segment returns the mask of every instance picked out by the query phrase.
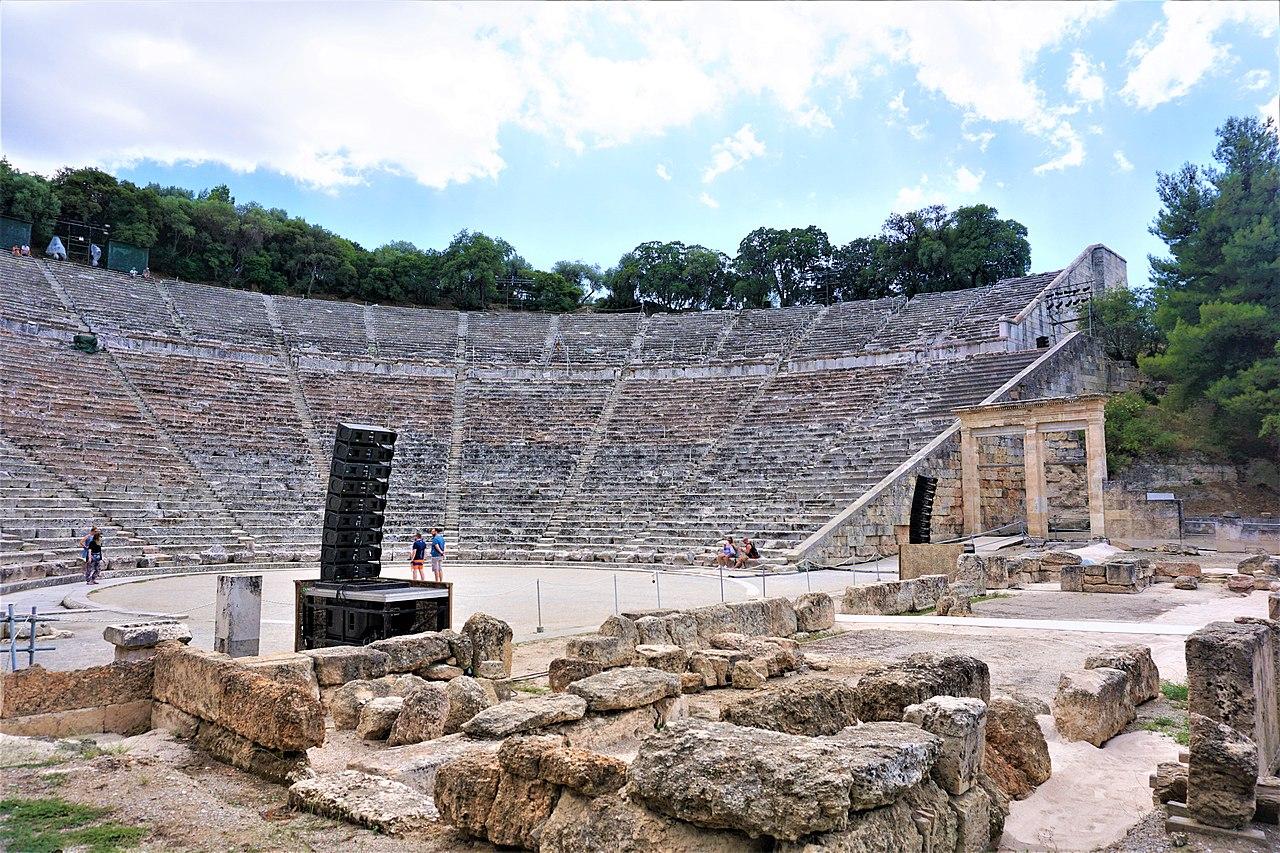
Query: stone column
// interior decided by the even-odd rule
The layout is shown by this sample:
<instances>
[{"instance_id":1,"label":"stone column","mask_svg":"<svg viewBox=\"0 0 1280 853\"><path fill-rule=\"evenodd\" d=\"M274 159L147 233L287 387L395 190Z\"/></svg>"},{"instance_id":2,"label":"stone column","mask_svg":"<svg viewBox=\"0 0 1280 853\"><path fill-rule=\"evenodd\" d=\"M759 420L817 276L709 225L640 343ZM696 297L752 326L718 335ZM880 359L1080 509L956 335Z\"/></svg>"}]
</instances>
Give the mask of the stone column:
<instances>
[{"instance_id":1,"label":"stone column","mask_svg":"<svg viewBox=\"0 0 1280 853\"><path fill-rule=\"evenodd\" d=\"M1027 532L1030 537L1044 539L1048 537L1048 511L1047 492L1043 460L1043 438L1038 429L1036 423L1027 424L1024 435L1024 477L1026 497Z\"/></svg>"},{"instance_id":2,"label":"stone column","mask_svg":"<svg viewBox=\"0 0 1280 853\"><path fill-rule=\"evenodd\" d=\"M1106 446L1104 420L1100 414L1089 418L1086 431L1087 490L1090 521L1090 533L1093 538L1105 538L1104 484L1107 478Z\"/></svg>"},{"instance_id":3,"label":"stone column","mask_svg":"<svg viewBox=\"0 0 1280 853\"><path fill-rule=\"evenodd\" d=\"M262 576L245 576L219 575L215 614L214 650L235 657L255 656L259 654L261 622Z\"/></svg>"},{"instance_id":4,"label":"stone column","mask_svg":"<svg viewBox=\"0 0 1280 853\"><path fill-rule=\"evenodd\" d=\"M962 501L964 525L964 533L971 535L981 532L980 480L978 470L978 456L977 439L969 428L961 427L961 471Z\"/></svg>"}]
</instances>

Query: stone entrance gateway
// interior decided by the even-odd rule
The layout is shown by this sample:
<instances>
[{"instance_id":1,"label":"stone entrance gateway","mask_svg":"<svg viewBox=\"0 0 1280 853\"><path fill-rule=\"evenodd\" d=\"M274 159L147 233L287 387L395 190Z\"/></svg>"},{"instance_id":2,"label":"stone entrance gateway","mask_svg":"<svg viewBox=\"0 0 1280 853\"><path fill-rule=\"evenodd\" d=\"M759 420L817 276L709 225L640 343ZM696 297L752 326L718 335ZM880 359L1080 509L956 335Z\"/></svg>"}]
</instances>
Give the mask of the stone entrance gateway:
<instances>
[{"instance_id":1,"label":"stone entrance gateway","mask_svg":"<svg viewBox=\"0 0 1280 853\"><path fill-rule=\"evenodd\" d=\"M1021 436L1023 440L1023 457L1026 505L1027 535L1036 538L1047 538L1049 532L1044 437L1047 433L1077 431L1085 432L1089 527L1091 538L1105 537L1103 485L1107 478L1104 407L1108 396L1099 394L1010 402L964 407L956 410L961 429L961 480L965 535L982 532L978 439L991 436Z\"/></svg>"}]
</instances>

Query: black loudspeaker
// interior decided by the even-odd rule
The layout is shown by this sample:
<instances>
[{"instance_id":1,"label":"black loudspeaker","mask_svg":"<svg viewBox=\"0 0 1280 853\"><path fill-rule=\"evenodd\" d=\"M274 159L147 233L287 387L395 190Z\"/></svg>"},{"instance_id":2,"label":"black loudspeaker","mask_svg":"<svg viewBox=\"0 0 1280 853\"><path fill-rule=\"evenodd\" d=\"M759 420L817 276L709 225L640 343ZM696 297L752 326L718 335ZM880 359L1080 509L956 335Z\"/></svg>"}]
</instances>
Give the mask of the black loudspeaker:
<instances>
[{"instance_id":1,"label":"black loudspeaker","mask_svg":"<svg viewBox=\"0 0 1280 853\"><path fill-rule=\"evenodd\" d=\"M384 513L396 433L391 430L360 424L338 424L334 446L322 533L321 562L321 581L337 582L374 578L380 576Z\"/></svg>"},{"instance_id":2,"label":"black loudspeaker","mask_svg":"<svg viewBox=\"0 0 1280 853\"><path fill-rule=\"evenodd\" d=\"M909 543L913 544L930 543L931 520L933 502L938 479L917 474L912 501L910 516Z\"/></svg>"}]
</instances>

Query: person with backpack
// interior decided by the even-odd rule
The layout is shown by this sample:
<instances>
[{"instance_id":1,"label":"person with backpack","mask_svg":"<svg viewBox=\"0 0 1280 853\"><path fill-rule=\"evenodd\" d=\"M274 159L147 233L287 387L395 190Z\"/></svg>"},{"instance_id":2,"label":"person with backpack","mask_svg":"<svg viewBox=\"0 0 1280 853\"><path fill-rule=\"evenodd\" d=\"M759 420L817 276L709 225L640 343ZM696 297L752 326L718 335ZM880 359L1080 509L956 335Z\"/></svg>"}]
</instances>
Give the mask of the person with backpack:
<instances>
[{"instance_id":1,"label":"person with backpack","mask_svg":"<svg viewBox=\"0 0 1280 853\"><path fill-rule=\"evenodd\" d=\"M427 545L420 531L416 531L414 540L412 544L412 552L411 565L412 579L421 581L425 579L425 573L424 568Z\"/></svg>"},{"instance_id":2,"label":"person with backpack","mask_svg":"<svg viewBox=\"0 0 1280 853\"><path fill-rule=\"evenodd\" d=\"M83 569L88 580L90 553L89 545L95 534L99 533L99 529L95 524L80 540L80 546L81 550L80 554L83 564Z\"/></svg>"}]
</instances>

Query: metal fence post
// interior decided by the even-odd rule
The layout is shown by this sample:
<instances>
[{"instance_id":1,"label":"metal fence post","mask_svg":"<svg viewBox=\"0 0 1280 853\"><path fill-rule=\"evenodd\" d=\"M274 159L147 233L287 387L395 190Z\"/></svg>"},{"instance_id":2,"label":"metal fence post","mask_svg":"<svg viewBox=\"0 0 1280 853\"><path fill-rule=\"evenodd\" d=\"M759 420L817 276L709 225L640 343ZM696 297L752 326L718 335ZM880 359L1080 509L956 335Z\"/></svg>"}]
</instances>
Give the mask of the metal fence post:
<instances>
[{"instance_id":1,"label":"metal fence post","mask_svg":"<svg viewBox=\"0 0 1280 853\"><path fill-rule=\"evenodd\" d=\"M36 650L36 635L37 613L37 606L32 605L29 621L28 664L29 667L34 665L34 661ZM15 641L11 637L11 644Z\"/></svg>"},{"instance_id":2,"label":"metal fence post","mask_svg":"<svg viewBox=\"0 0 1280 853\"><path fill-rule=\"evenodd\" d=\"M656 570L654 573L654 581L656 589L657 603L657 608L661 610L661 596L659 574Z\"/></svg>"},{"instance_id":3,"label":"metal fence post","mask_svg":"<svg viewBox=\"0 0 1280 853\"><path fill-rule=\"evenodd\" d=\"M535 579L536 589L537 612L538 622L536 632L539 633L544 632L544 627L542 623L540 584L540 579Z\"/></svg>"},{"instance_id":4,"label":"metal fence post","mask_svg":"<svg viewBox=\"0 0 1280 853\"><path fill-rule=\"evenodd\" d=\"M761 578L762 580L762 598L767 598L767 572L762 568Z\"/></svg>"},{"instance_id":5,"label":"metal fence post","mask_svg":"<svg viewBox=\"0 0 1280 853\"><path fill-rule=\"evenodd\" d=\"M722 603L725 602L724 581L723 563L719 563L719 576L720 592Z\"/></svg>"},{"instance_id":6,"label":"metal fence post","mask_svg":"<svg viewBox=\"0 0 1280 853\"><path fill-rule=\"evenodd\" d=\"M613 587L615 603L615 614L620 615L618 584L617 574L613 573Z\"/></svg>"},{"instance_id":7,"label":"metal fence post","mask_svg":"<svg viewBox=\"0 0 1280 853\"><path fill-rule=\"evenodd\" d=\"M811 571L808 569L805 570L806 583L807 591L812 593L811 580Z\"/></svg>"},{"instance_id":8,"label":"metal fence post","mask_svg":"<svg viewBox=\"0 0 1280 853\"><path fill-rule=\"evenodd\" d=\"M9 641L10 663L10 671L15 673L17 668L16 635L14 625L14 605L10 602L7 606L6 617L7 634Z\"/></svg>"}]
</instances>

